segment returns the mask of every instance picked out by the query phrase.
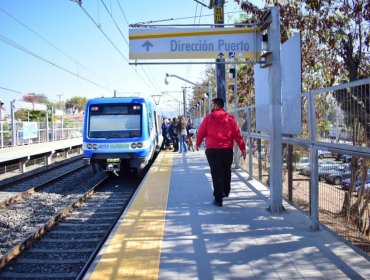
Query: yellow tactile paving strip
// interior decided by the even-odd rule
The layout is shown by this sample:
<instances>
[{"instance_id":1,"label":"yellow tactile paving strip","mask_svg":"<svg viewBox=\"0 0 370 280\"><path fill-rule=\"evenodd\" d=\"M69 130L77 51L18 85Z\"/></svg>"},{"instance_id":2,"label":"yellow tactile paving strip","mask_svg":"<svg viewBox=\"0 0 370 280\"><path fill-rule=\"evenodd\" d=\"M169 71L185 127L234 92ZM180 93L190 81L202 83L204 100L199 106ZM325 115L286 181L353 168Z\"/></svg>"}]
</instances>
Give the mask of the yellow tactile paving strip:
<instances>
[{"instance_id":1,"label":"yellow tactile paving strip","mask_svg":"<svg viewBox=\"0 0 370 280\"><path fill-rule=\"evenodd\" d=\"M161 152L147 175L146 179L126 213L123 221L113 236L89 279L105 280L106 279L157 279L158 277L162 242L165 224L165 219L167 204L170 182L173 157L171 153Z\"/></svg>"}]
</instances>

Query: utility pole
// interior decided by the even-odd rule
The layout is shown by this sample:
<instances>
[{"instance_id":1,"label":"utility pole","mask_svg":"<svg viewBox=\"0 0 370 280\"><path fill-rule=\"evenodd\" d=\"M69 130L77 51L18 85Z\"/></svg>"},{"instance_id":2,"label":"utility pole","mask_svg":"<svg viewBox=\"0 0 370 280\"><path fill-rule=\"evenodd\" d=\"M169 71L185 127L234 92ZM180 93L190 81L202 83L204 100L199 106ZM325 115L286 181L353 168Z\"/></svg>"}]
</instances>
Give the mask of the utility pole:
<instances>
[{"instance_id":1,"label":"utility pole","mask_svg":"<svg viewBox=\"0 0 370 280\"><path fill-rule=\"evenodd\" d=\"M223 57L224 54L220 53L219 56L220 58L216 59L216 96L217 98L221 98L224 100L225 104L225 111L227 107L226 92L226 81L225 74L226 76L225 64L225 60ZM213 0L214 4L214 24L216 24L216 28L223 28L224 20L224 0Z\"/></svg>"},{"instance_id":2,"label":"utility pole","mask_svg":"<svg viewBox=\"0 0 370 280\"><path fill-rule=\"evenodd\" d=\"M56 96L60 97L59 98L59 103L61 103L61 96L63 96L63 94L57 94Z\"/></svg>"},{"instance_id":3,"label":"utility pole","mask_svg":"<svg viewBox=\"0 0 370 280\"><path fill-rule=\"evenodd\" d=\"M188 88L184 86L183 88L182 86L183 94L183 116L186 117L186 88Z\"/></svg>"}]
</instances>

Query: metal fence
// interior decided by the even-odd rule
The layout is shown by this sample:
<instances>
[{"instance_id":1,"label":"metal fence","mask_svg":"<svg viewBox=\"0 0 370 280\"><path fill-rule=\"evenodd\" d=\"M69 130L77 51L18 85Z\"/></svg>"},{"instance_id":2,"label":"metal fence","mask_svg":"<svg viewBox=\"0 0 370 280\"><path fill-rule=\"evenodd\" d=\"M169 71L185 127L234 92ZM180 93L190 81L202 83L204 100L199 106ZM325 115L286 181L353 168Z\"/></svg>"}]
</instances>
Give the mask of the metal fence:
<instances>
[{"instance_id":1,"label":"metal fence","mask_svg":"<svg viewBox=\"0 0 370 280\"><path fill-rule=\"evenodd\" d=\"M370 250L370 213L369 209L370 189L370 79L366 79L331 87L302 93L301 104L302 115L296 117L302 118L302 133L298 135L283 135L283 172L282 176L283 188L283 194L286 199L309 214L312 220L332 230L369 254ZM251 175L269 187L269 174L270 162L269 158L270 136L268 131L257 131L256 124L256 106L237 108L234 112L248 147L248 159L244 162L237 163ZM290 110L294 113L294 108L284 107L284 110Z\"/></svg>"},{"instance_id":2,"label":"metal fence","mask_svg":"<svg viewBox=\"0 0 370 280\"><path fill-rule=\"evenodd\" d=\"M79 120L70 120L62 122L55 122L47 125L45 122L36 122L20 121L16 122L14 126L10 124L3 124L1 132L0 148L5 148L10 146L18 146L25 145L55 141L74 138L78 137L82 137L83 122ZM12 132L12 127L14 127L15 131L14 136ZM14 137L15 141L14 145L12 143L12 137Z\"/></svg>"}]
</instances>

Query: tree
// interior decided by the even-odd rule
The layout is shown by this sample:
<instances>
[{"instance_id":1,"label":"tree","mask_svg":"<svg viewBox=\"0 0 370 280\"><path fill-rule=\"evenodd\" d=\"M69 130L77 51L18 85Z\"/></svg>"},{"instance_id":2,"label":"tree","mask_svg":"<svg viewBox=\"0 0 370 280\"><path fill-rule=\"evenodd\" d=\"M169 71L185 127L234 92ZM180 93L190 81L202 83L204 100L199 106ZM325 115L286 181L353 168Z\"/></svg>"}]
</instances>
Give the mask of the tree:
<instances>
[{"instance_id":1,"label":"tree","mask_svg":"<svg viewBox=\"0 0 370 280\"><path fill-rule=\"evenodd\" d=\"M80 112L84 110L87 102L89 100L85 97L81 97L75 96L67 100L65 105L66 109L71 109L73 113L78 112Z\"/></svg>"},{"instance_id":2,"label":"tree","mask_svg":"<svg viewBox=\"0 0 370 280\"><path fill-rule=\"evenodd\" d=\"M31 111L24 109L20 109L15 112L15 115L16 119L21 120L37 121L41 121L45 119L45 112L39 111ZM35 104L36 103L48 105L49 105L53 104L48 100L47 96L43 94L30 93L23 96L23 101L26 102Z\"/></svg>"},{"instance_id":3,"label":"tree","mask_svg":"<svg viewBox=\"0 0 370 280\"><path fill-rule=\"evenodd\" d=\"M29 94L23 96L23 100L26 102L35 103L40 103L50 105L51 103L48 99L46 95L44 94L29 93Z\"/></svg>"}]
</instances>

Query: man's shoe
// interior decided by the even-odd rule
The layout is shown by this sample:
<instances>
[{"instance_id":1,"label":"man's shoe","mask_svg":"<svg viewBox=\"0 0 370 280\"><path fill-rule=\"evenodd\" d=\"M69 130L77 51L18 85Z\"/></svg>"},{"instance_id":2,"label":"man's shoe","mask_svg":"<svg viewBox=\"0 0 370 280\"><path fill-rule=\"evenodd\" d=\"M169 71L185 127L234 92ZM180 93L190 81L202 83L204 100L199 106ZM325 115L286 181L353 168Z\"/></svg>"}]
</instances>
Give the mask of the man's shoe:
<instances>
[{"instance_id":1,"label":"man's shoe","mask_svg":"<svg viewBox=\"0 0 370 280\"><path fill-rule=\"evenodd\" d=\"M229 197L229 193L224 193L223 196L225 197Z\"/></svg>"},{"instance_id":2,"label":"man's shoe","mask_svg":"<svg viewBox=\"0 0 370 280\"><path fill-rule=\"evenodd\" d=\"M216 206L219 207L222 207L222 200L221 202L214 200L213 201L212 203Z\"/></svg>"}]
</instances>

